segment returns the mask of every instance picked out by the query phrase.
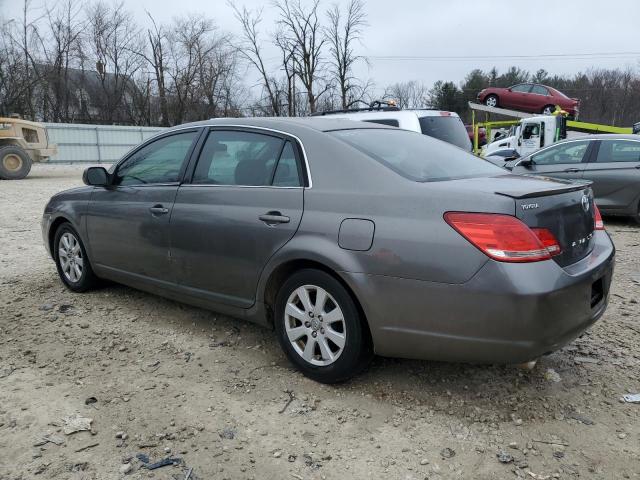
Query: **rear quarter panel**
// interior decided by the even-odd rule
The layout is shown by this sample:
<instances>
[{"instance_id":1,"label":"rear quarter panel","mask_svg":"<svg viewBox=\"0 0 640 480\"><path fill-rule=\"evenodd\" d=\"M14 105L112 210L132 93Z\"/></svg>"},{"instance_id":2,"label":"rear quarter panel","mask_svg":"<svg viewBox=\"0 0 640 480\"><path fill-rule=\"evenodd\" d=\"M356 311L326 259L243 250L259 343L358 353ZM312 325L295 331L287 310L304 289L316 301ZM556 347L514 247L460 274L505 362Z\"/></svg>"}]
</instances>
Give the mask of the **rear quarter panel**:
<instances>
[{"instance_id":1,"label":"rear quarter panel","mask_svg":"<svg viewBox=\"0 0 640 480\"><path fill-rule=\"evenodd\" d=\"M447 283L461 283L467 281L487 260L486 256L473 247L444 221L443 214L449 210L469 210L514 213L513 199L494 195L450 190L451 182L418 183L404 178L348 145L324 134L319 140L314 137L305 141L314 186L304 192L304 214L297 233L292 240L275 255L279 262L295 257L320 259L334 270L410 278ZM338 241L340 225L346 218L359 218L374 221L375 231L371 248L366 251L353 251L340 248Z\"/></svg>"}]
</instances>

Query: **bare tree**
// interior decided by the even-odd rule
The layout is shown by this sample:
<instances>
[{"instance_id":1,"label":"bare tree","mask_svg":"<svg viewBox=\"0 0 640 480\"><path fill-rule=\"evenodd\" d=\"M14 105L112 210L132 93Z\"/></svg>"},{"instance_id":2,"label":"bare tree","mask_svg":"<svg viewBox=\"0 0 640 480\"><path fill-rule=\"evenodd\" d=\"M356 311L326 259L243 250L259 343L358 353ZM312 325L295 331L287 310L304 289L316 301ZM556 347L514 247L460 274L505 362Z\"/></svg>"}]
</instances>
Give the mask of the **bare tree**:
<instances>
[{"instance_id":1,"label":"bare tree","mask_svg":"<svg viewBox=\"0 0 640 480\"><path fill-rule=\"evenodd\" d=\"M152 27L147 29L147 34L148 44L150 51L150 57L143 50L140 54L152 68L155 78L159 102L160 112L160 124L163 126L169 126L169 116L167 99L166 76L166 45L167 37L165 29L161 26L158 26L155 20L149 12L146 12L151 22Z\"/></svg>"},{"instance_id":2,"label":"bare tree","mask_svg":"<svg viewBox=\"0 0 640 480\"><path fill-rule=\"evenodd\" d=\"M89 48L96 65L96 70L102 90L102 97L99 102L100 120L109 122L122 121L122 113L128 109L132 100L131 89L135 87L132 79L142 66L142 62L139 53L143 47L140 32L130 13L124 9L123 3L115 4L112 8L102 1L98 1L88 7L87 14L89 29Z\"/></svg>"},{"instance_id":3,"label":"bare tree","mask_svg":"<svg viewBox=\"0 0 640 480\"><path fill-rule=\"evenodd\" d=\"M317 86L323 78L321 70L323 66L322 57L323 47L327 40L318 17L319 0L314 0L308 7L304 7L299 0L277 0L274 4L279 13L278 23L280 27L280 41L288 46L287 50L293 52L292 57L295 72L305 89L310 112L314 113L317 108L318 99L331 88L331 83L325 82L322 86Z\"/></svg>"},{"instance_id":4,"label":"bare tree","mask_svg":"<svg viewBox=\"0 0 640 480\"><path fill-rule=\"evenodd\" d=\"M367 25L364 4L361 0L350 0L346 13L346 18L343 19L343 15L338 4L334 4L327 12L329 23L326 33L330 46L332 73L337 81L337 86L339 90L342 109L346 109L360 102L365 92L361 85L356 82L353 72L354 65L365 58L355 54L354 44L361 39L362 29Z\"/></svg>"},{"instance_id":5,"label":"bare tree","mask_svg":"<svg viewBox=\"0 0 640 480\"><path fill-rule=\"evenodd\" d=\"M389 86L385 90L383 97L384 99L395 100L398 107L403 109L408 108L424 108L429 106L429 89L423 84L413 80L408 82L399 82Z\"/></svg>"},{"instance_id":6,"label":"bare tree","mask_svg":"<svg viewBox=\"0 0 640 480\"><path fill-rule=\"evenodd\" d=\"M265 64L260 46L261 42L260 34L258 28L262 20L262 11L251 12L244 6L241 11L231 1L229 4L234 10L236 19L240 22L242 29L242 35L243 39L241 43L238 47L238 51L250 64L254 66L261 78L262 87L266 93L272 114L276 116L281 116L281 104L279 96L279 90L276 79L269 72Z\"/></svg>"},{"instance_id":7,"label":"bare tree","mask_svg":"<svg viewBox=\"0 0 640 480\"><path fill-rule=\"evenodd\" d=\"M39 36L41 44L42 64L38 66L39 73L46 84L46 88L40 89L43 105L43 120L60 122L70 120L74 117L76 99L70 77L71 70L78 65L80 57L81 39L85 25L81 16L82 12L80 4L75 0L67 0L58 4L55 9L46 9L46 22L47 32Z\"/></svg>"}]
</instances>

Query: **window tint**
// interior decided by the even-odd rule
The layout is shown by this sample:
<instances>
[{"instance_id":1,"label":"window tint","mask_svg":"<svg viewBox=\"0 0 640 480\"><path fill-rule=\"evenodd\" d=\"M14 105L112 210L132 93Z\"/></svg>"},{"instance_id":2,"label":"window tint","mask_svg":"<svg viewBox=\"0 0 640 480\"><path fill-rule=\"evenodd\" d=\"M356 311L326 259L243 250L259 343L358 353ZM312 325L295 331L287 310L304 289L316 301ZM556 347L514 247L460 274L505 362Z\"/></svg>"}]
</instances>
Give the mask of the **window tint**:
<instances>
[{"instance_id":1,"label":"window tint","mask_svg":"<svg viewBox=\"0 0 640 480\"><path fill-rule=\"evenodd\" d=\"M353 129L328 132L404 177L411 180L421 182L446 180L472 177L489 176L505 174L504 170L488 162L484 161L464 150L436 140L426 135L410 131L391 129Z\"/></svg>"},{"instance_id":2,"label":"window tint","mask_svg":"<svg viewBox=\"0 0 640 480\"><path fill-rule=\"evenodd\" d=\"M181 169L187 154L198 132L190 131L161 138L147 145L139 150L117 167L114 185L129 185L150 184L179 182Z\"/></svg>"},{"instance_id":3,"label":"window tint","mask_svg":"<svg viewBox=\"0 0 640 480\"><path fill-rule=\"evenodd\" d=\"M538 165L551 165L558 164L581 163L589 145L589 140L582 141L570 142L552 147L531 157L534 163Z\"/></svg>"},{"instance_id":4,"label":"window tint","mask_svg":"<svg viewBox=\"0 0 640 480\"><path fill-rule=\"evenodd\" d=\"M529 92L530 88L531 88L531 84L521 84L514 86L510 89L515 92L525 93Z\"/></svg>"},{"instance_id":5,"label":"window tint","mask_svg":"<svg viewBox=\"0 0 640 480\"><path fill-rule=\"evenodd\" d=\"M366 121L364 122L381 124L390 126L399 127L399 121L394 119L376 119L374 120L363 120Z\"/></svg>"},{"instance_id":6,"label":"window tint","mask_svg":"<svg viewBox=\"0 0 640 480\"><path fill-rule=\"evenodd\" d=\"M294 187L302 185L301 181L301 177L292 142L287 141L277 165L272 184L275 186Z\"/></svg>"},{"instance_id":7,"label":"window tint","mask_svg":"<svg viewBox=\"0 0 640 480\"><path fill-rule=\"evenodd\" d=\"M640 142L636 141L612 140L603 140L600 144L596 160L596 162L602 163L609 162L640 162Z\"/></svg>"},{"instance_id":8,"label":"window tint","mask_svg":"<svg viewBox=\"0 0 640 480\"><path fill-rule=\"evenodd\" d=\"M471 142L467 131L461 119L456 116L427 116L419 118L420 127L423 134L433 137L467 150L471 150Z\"/></svg>"},{"instance_id":9,"label":"window tint","mask_svg":"<svg viewBox=\"0 0 640 480\"><path fill-rule=\"evenodd\" d=\"M284 140L272 136L250 132L230 131L216 131L209 133L198 160L192 183L197 184L237 185L254 186L270 185L273 172L277 161L283 148Z\"/></svg>"},{"instance_id":10,"label":"window tint","mask_svg":"<svg viewBox=\"0 0 640 480\"><path fill-rule=\"evenodd\" d=\"M534 85L531 90L531 93L543 95L548 96L549 94L548 90L544 87L539 85Z\"/></svg>"}]
</instances>

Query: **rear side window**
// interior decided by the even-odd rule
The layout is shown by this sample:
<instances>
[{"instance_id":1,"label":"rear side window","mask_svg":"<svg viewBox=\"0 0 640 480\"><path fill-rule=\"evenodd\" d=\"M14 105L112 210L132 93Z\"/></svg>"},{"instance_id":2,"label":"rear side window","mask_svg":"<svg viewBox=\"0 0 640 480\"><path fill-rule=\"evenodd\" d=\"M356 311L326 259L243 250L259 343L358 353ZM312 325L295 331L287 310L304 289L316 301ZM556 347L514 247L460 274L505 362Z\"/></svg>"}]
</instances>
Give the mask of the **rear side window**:
<instances>
[{"instance_id":1,"label":"rear side window","mask_svg":"<svg viewBox=\"0 0 640 480\"><path fill-rule=\"evenodd\" d=\"M287 141L278 162L274 175L272 184L273 186L292 187L297 187L302 185L301 176L293 145L290 141Z\"/></svg>"},{"instance_id":2,"label":"rear side window","mask_svg":"<svg viewBox=\"0 0 640 480\"><path fill-rule=\"evenodd\" d=\"M292 143L281 138L269 135L251 132L214 130L209 133L201 152L193 175L192 184L201 184L251 186L302 186L301 177L298 163Z\"/></svg>"},{"instance_id":3,"label":"rear side window","mask_svg":"<svg viewBox=\"0 0 640 480\"><path fill-rule=\"evenodd\" d=\"M374 120L364 120L365 122L372 123L380 124L390 126L399 127L399 121L394 119L376 119Z\"/></svg>"},{"instance_id":4,"label":"rear side window","mask_svg":"<svg viewBox=\"0 0 640 480\"><path fill-rule=\"evenodd\" d=\"M117 167L114 185L133 185L167 183L174 183L180 181L180 173L187 154L198 132L192 131L164 137L149 143L133 154Z\"/></svg>"},{"instance_id":5,"label":"rear side window","mask_svg":"<svg viewBox=\"0 0 640 480\"><path fill-rule=\"evenodd\" d=\"M548 96L549 94L548 90L544 87L539 85L534 85L531 90L531 93Z\"/></svg>"},{"instance_id":6,"label":"rear side window","mask_svg":"<svg viewBox=\"0 0 640 480\"><path fill-rule=\"evenodd\" d=\"M531 88L531 84L518 84L520 85L513 86L511 89L512 91L522 93L528 93Z\"/></svg>"},{"instance_id":7,"label":"rear side window","mask_svg":"<svg viewBox=\"0 0 640 480\"><path fill-rule=\"evenodd\" d=\"M404 177L417 182L440 181L464 178L490 176L505 174L504 170L467 152L419 133L404 130L386 129L352 129L328 132ZM466 129L462 128L466 136Z\"/></svg>"},{"instance_id":8,"label":"rear side window","mask_svg":"<svg viewBox=\"0 0 640 480\"><path fill-rule=\"evenodd\" d=\"M596 159L596 162L600 163L615 162L640 162L640 142L635 141L615 140L603 140L600 145Z\"/></svg>"},{"instance_id":9,"label":"rear side window","mask_svg":"<svg viewBox=\"0 0 640 480\"><path fill-rule=\"evenodd\" d=\"M471 150L471 144L467 130L460 118L456 116L430 116L420 117L419 121L422 133L435 138L457 146L466 150Z\"/></svg>"}]
</instances>

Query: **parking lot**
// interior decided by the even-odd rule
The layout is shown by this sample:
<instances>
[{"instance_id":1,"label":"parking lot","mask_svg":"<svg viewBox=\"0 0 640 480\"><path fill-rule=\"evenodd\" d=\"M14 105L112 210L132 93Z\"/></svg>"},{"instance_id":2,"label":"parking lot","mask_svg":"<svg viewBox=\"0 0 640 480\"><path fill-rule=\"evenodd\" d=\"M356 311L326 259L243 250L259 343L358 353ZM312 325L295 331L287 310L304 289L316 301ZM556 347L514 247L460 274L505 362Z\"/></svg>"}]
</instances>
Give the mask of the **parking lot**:
<instances>
[{"instance_id":1,"label":"parking lot","mask_svg":"<svg viewBox=\"0 0 640 480\"><path fill-rule=\"evenodd\" d=\"M640 227L629 220L604 218L618 250L609 308L602 319L582 337L560 351L543 358L531 372L508 366L477 366L376 358L368 371L348 383L335 386L320 385L304 377L290 366L270 330L113 284L87 294L73 294L62 286L41 242L40 219L45 202L54 192L81 185L82 166L35 165L28 179L0 183L0 432L0 479L62 478L81 479L143 478L174 479L342 479L346 478L435 479L463 478L594 479L640 478L640 404L623 403L622 394L640 392ZM91 419L91 430L65 434L63 418L76 414ZM176 465L150 470L143 468L146 457L148 464L171 457Z\"/></svg>"}]
</instances>

